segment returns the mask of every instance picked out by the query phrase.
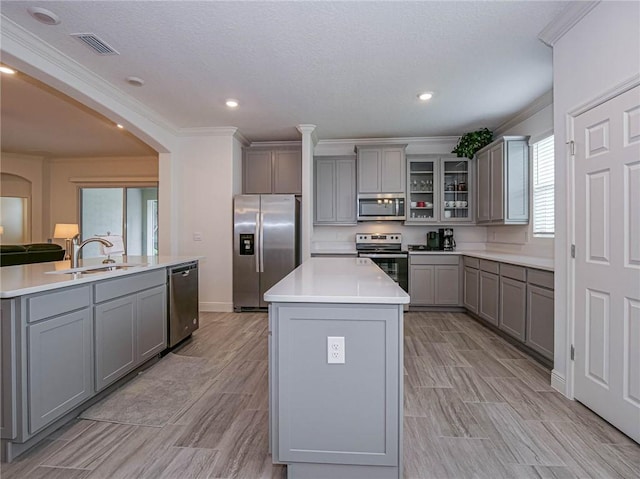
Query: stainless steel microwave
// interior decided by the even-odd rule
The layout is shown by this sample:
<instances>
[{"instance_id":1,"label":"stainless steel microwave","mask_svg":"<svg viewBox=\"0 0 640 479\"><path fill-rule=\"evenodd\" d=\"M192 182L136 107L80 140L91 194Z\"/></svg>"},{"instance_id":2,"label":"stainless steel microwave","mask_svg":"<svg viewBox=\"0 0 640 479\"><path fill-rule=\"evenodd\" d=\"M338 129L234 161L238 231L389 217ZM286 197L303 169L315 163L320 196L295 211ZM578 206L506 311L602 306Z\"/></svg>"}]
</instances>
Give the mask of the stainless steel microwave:
<instances>
[{"instance_id":1,"label":"stainless steel microwave","mask_svg":"<svg viewBox=\"0 0 640 479\"><path fill-rule=\"evenodd\" d=\"M405 197L401 194L373 194L369 195L358 195L358 210L357 221L363 221L400 220L406 220L405 209Z\"/></svg>"}]
</instances>

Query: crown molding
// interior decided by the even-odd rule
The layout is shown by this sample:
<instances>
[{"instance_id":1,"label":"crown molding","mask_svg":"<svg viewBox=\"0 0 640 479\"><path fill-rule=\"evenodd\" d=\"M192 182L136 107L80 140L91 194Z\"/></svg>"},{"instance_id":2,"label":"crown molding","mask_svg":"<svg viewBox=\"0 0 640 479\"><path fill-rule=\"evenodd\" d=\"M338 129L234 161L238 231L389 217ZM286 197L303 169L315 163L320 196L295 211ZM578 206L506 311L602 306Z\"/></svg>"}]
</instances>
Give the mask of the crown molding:
<instances>
[{"instance_id":1,"label":"crown molding","mask_svg":"<svg viewBox=\"0 0 640 479\"><path fill-rule=\"evenodd\" d=\"M524 121L545 108L553 104L553 90L550 90L539 97L530 104L503 123L494 129L494 137L499 137L506 131Z\"/></svg>"},{"instance_id":2,"label":"crown molding","mask_svg":"<svg viewBox=\"0 0 640 479\"><path fill-rule=\"evenodd\" d=\"M297 140L293 141L258 141L250 142L250 147L267 147L271 148L278 147L299 147L303 144L301 140Z\"/></svg>"},{"instance_id":3,"label":"crown molding","mask_svg":"<svg viewBox=\"0 0 640 479\"><path fill-rule=\"evenodd\" d=\"M407 137L385 138L363 138L341 139L333 139L319 140L317 145L337 146L344 145L346 146L355 144L359 145L392 144L409 144L413 146L418 146L422 145L429 146L437 146L454 144L455 145L458 140L458 136L438 136L434 137Z\"/></svg>"},{"instance_id":4,"label":"crown molding","mask_svg":"<svg viewBox=\"0 0 640 479\"><path fill-rule=\"evenodd\" d=\"M3 55L8 55L18 63L15 67L56 88L82 103L87 103L78 97L77 92L118 116L118 110L132 113L153 125L163 137L170 135L176 136L179 132L177 128L156 112L107 81L5 16L0 14L0 23L1 47ZM129 122L127 118L117 118L125 123ZM117 110L110 105L118 105Z\"/></svg>"},{"instance_id":5,"label":"crown molding","mask_svg":"<svg viewBox=\"0 0 640 479\"><path fill-rule=\"evenodd\" d=\"M538 37L542 42L551 47L570 30L585 16L601 2L599 1L573 1L568 3L564 10L556 17L539 33Z\"/></svg>"},{"instance_id":6,"label":"crown molding","mask_svg":"<svg viewBox=\"0 0 640 479\"><path fill-rule=\"evenodd\" d=\"M237 139L242 143L247 145L250 143L248 139L242 135L237 127L193 127L191 128L181 128L178 130L180 138L181 137L216 136L229 136Z\"/></svg>"}]
</instances>

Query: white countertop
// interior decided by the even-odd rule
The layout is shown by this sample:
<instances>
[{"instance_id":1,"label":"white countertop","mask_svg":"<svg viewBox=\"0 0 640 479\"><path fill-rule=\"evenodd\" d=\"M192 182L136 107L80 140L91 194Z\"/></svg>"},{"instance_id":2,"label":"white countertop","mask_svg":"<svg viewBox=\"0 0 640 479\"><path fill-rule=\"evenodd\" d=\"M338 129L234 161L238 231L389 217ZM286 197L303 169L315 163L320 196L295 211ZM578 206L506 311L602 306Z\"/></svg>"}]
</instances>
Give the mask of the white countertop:
<instances>
[{"instance_id":1,"label":"white countertop","mask_svg":"<svg viewBox=\"0 0 640 479\"><path fill-rule=\"evenodd\" d=\"M123 262L141 265L119 270L102 272L83 275L73 274L50 274L50 272L70 269L70 261L64 261L37 263L24 265L6 266L0 268L0 298L8 298L103 280L170 266L201 259L203 257L189 256L127 256ZM102 265L102 258L92 258L80 261L80 266L95 266Z\"/></svg>"},{"instance_id":2,"label":"white countertop","mask_svg":"<svg viewBox=\"0 0 640 479\"><path fill-rule=\"evenodd\" d=\"M272 302L336 303L387 304L409 304L409 295L368 258L329 258L315 257L306 261L264 294L265 301Z\"/></svg>"},{"instance_id":3,"label":"white countertop","mask_svg":"<svg viewBox=\"0 0 640 479\"><path fill-rule=\"evenodd\" d=\"M501 253L489 251L466 251L413 251L408 253L412 255L461 255L501 262L527 267L539 269L554 272L554 260L550 258L545 258L507 253Z\"/></svg>"}]
</instances>

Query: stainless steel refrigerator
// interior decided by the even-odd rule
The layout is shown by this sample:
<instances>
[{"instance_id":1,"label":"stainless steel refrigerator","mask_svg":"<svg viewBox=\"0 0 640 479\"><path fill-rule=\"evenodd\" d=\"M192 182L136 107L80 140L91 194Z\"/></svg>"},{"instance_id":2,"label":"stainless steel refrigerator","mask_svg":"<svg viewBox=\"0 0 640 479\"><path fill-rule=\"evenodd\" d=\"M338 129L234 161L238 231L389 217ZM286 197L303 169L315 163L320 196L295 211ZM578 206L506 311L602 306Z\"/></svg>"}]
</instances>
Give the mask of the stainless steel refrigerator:
<instances>
[{"instance_id":1,"label":"stainless steel refrigerator","mask_svg":"<svg viewBox=\"0 0 640 479\"><path fill-rule=\"evenodd\" d=\"M263 298L264 293L299 265L299 200L293 195L237 195L234 199L233 303L235 311L247 310L268 307Z\"/></svg>"}]
</instances>

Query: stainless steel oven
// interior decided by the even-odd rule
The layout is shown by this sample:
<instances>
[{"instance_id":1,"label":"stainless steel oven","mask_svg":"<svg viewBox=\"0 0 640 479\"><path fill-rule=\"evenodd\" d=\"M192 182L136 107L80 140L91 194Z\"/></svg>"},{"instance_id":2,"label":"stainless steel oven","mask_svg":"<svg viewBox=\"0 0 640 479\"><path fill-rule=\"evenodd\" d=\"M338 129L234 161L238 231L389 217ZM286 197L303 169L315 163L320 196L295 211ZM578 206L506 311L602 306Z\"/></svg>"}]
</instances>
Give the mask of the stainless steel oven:
<instances>
[{"instance_id":1,"label":"stainless steel oven","mask_svg":"<svg viewBox=\"0 0 640 479\"><path fill-rule=\"evenodd\" d=\"M402 220L406 220L405 209L405 197L401 194L374 194L370 195L358 195L358 221Z\"/></svg>"},{"instance_id":2,"label":"stainless steel oven","mask_svg":"<svg viewBox=\"0 0 640 479\"><path fill-rule=\"evenodd\" d=\"M406 292L408 292L408 253L402 250L402 237L400 233L386 234L372 234L356 233L356 247L359 257L369 258L375 263Z\"/></svg>"}]
</instances>

